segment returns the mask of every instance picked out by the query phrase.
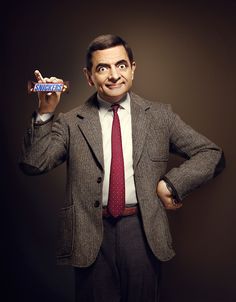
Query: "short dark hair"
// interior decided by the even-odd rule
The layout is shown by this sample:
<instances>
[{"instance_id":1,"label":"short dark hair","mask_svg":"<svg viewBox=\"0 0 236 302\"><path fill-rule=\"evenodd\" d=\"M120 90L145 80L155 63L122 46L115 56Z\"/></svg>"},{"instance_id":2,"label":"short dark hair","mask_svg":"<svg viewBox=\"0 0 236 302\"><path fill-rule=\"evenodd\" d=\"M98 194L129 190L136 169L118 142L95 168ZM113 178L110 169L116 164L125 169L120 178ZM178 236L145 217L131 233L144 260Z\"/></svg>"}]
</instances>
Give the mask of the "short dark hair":
<instances>
[{"instance_id":1,"label":"short dark hair","mask_svg":"<svg viewBox=\"0 0 236 302\"><path fill-rule=\"evenodd\" d=\"M127 42L120 37L112 34L104 34L106 35L101 35L97 37L89 44L86 55L86 66L89 71L91 71L92 67L92 53L98 50L102 50L110 48L121 45L124 46L125 49L127 53L130 63L132 64L134 60L133 55L133 53Z\"/></svg>"}]
</instances>

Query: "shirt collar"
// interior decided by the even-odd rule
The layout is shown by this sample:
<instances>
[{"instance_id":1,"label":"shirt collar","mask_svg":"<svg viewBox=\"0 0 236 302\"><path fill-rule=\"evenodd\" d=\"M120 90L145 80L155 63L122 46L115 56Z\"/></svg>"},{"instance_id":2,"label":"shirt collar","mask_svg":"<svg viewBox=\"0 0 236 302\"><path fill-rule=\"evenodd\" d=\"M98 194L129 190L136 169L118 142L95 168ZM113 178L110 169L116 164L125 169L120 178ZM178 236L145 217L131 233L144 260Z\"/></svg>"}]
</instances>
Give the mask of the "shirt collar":
<instances>
[{"instance_id":1,"label":"shirt collar","mask_svg":"<svg viewBox=\"0 0 236 302\"><path fill-rule=\"evenodd\" d=\"M97 98L99 106L99 110L102 117L104 117L107 113L107 112L112 110L111 107L112 104L108 102L103 99L97 94ZM128 92L118 103L119 104L121 109L125 109L130 115L130 96Z\"/></svg>"}]
</instances>

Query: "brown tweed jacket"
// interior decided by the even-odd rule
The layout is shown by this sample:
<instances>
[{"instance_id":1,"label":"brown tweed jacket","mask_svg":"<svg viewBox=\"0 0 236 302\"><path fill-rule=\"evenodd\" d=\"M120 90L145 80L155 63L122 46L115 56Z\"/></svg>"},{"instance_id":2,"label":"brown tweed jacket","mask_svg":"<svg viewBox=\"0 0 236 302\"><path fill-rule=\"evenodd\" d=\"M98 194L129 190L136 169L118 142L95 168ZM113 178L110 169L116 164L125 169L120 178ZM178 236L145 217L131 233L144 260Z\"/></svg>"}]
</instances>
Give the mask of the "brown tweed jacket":
<instances>
[{"instance_id":1,"label":"brown tweed jacket","mask_svg":"<svg viewBox=\"0 0 236 302\"><path fill-rule=\"evenodd\" d=\"M95 260L101 245L103 234L102 211L102 183L97 179L103 179L104 171L102 140L102 136L97 104L96 95L93 95L86 103L65 114L60 114L56 120L52 119L45 123L38 125L33 122L26 132L19 162L21 169L26 173L32 175L44 173L67 161L67 173L66 198L63 207L59 213L57 260L59 264L70 264L75 266L84 267L91 265ZM169 105L149 102L131 92L132 135L133 139L133 164L136 190L144 229L149 246L158 259L164 261L169 260L174 254L166 213L164 208L156 193L157 182L164 177L173 187L180 201L191 191L213 177L223 169L224 163L221 149L213 143L184 123L171 109ZM170 151L180 154L186 158L183 164L167 172L167 164Z\"/></svg>"}]
</instances>

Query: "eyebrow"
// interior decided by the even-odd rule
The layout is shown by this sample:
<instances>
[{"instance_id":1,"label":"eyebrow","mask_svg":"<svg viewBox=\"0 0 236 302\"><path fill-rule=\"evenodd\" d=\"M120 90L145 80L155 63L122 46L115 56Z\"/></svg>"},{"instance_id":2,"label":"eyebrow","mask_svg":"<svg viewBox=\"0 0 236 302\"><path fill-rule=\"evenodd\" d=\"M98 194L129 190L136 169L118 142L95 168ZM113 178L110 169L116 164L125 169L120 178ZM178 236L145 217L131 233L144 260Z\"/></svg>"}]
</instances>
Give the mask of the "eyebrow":
<instances>
[{"instance_id":1,"label":"eyebrow","mask_svg":"<svg viewBox=\"0 0 236 302\"><path fill-rule=\"evenodd\" d=\"M115 63L116 66L122 64L129 65L128 61L124 59L120 60ZM100 63L96 66L96 70L97 70L101 67L109 67L110 65L111 64L104 63Z\"/></svg>"}]
</instances>

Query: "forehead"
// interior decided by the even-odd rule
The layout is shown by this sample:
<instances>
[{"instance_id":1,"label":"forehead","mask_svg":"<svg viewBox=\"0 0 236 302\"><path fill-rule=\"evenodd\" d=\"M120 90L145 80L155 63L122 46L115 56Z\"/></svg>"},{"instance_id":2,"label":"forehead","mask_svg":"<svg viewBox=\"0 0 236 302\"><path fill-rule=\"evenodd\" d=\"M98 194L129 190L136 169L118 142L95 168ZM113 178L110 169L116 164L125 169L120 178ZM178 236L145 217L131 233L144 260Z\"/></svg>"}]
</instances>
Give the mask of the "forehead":
<instances>
[{"instance_id":1,"label":"forehead","mask_svg":"<svg viewBox=\"0 0 236 302\"><path fill-rule=\"evenodd\" d=\"M126 51L124 47L125 46L120 45L114 47L102 50L98 50L92 53L92 60L93 66L96 66L101 63L110 64L114 64L119 61L124 60L129 61L129 59Z\"/></svg>"}]
</instances>

